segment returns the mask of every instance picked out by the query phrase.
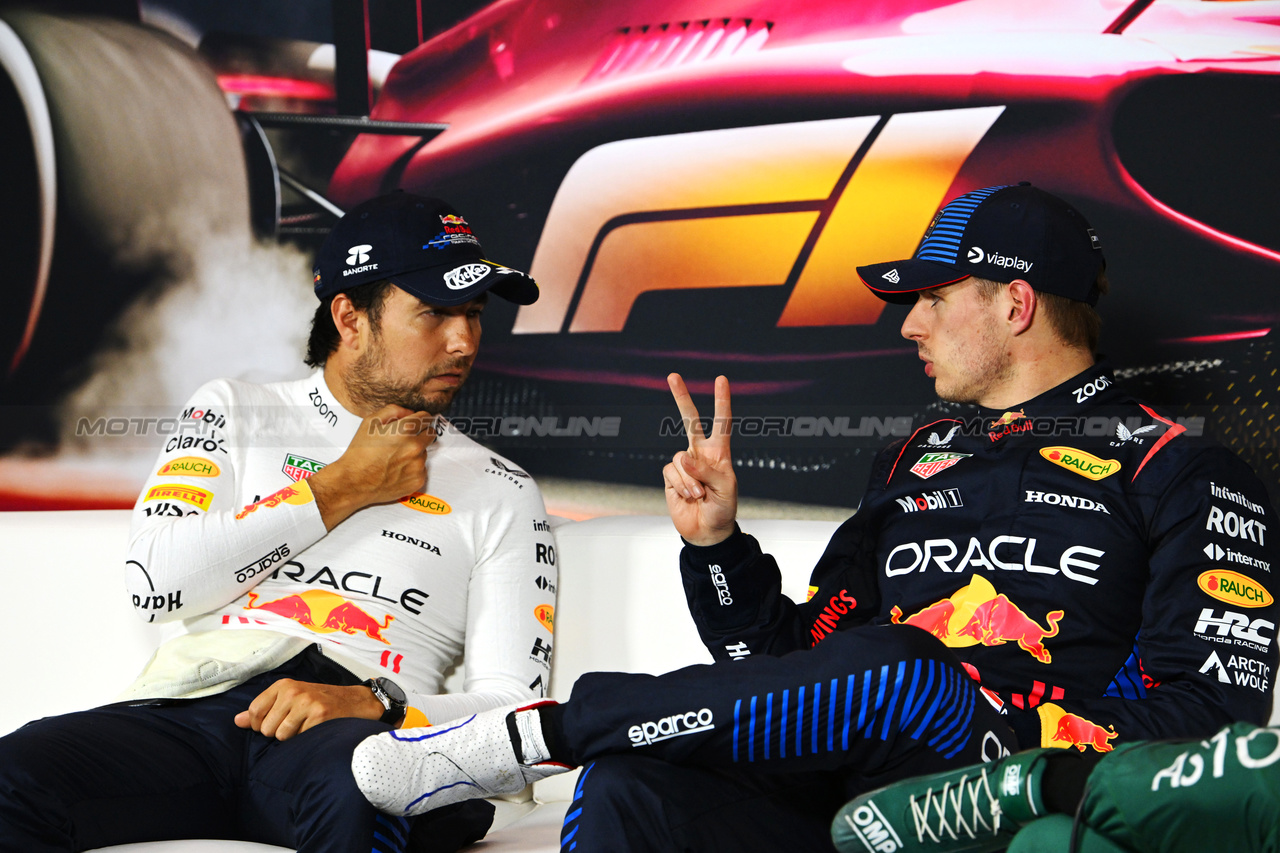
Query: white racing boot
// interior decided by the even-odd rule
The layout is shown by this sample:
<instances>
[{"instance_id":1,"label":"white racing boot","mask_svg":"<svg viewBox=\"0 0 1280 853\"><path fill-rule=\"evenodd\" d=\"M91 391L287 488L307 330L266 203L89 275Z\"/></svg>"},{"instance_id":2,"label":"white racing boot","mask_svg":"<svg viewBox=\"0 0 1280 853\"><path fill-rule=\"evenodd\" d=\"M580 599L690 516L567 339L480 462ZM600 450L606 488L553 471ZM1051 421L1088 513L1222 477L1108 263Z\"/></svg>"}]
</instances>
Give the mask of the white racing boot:
<instances>
[{"instance_id":1,"label":"white racing boot","mask_svg":"<svg viewBox=\"0 0 1280 853\"><path fill-rule=\"evenodd\" d=\"M373 806L386 813L401 816L413 816L460 801L517 792L532 782L572 769L569 765L550 761L537 708L554 702L543 701L521 706L506 706L435 726L392 731L368 737L357 746L352 758L352 771L360 791Z\"/></svg>"}]
</instances>

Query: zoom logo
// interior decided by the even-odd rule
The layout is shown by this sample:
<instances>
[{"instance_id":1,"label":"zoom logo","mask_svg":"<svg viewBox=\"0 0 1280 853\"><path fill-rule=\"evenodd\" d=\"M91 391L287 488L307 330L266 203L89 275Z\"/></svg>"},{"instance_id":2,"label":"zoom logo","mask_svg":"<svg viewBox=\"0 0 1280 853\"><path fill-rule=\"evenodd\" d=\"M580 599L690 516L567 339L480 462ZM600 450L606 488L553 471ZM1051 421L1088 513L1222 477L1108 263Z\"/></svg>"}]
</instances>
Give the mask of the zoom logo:
<instances>
[{"instance_id":1,"label":"zoom logo","mask_svg":"<svg viewBox=\"0 0 1280 853\"><path fill-rule=\"evenodd\" d=\"M714 729L713 714L709 708L674 715L638 725L631 726L628 731L628 737L634 747L649 745L676 737Z\"/></svg>"},{"instance_id":2,"label":"zoom logo","mask_svg":"<svg viewBox=\"0 0 1280 853\"><path fill-rule=\"evenodd\" d=\"M368 244L362 244L348 248L349 254L345 261L349 265L354 265L367 263L370 257L369 253L373 247Z\"/></svg>"}]
</instances>

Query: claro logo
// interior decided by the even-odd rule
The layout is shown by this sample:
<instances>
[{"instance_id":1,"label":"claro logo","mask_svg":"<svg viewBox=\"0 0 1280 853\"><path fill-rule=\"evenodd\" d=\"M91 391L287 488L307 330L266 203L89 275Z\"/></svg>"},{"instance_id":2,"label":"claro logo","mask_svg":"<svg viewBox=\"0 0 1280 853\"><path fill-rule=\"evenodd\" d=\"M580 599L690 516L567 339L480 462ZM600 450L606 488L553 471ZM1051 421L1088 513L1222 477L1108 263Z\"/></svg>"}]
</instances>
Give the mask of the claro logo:
<instances>
[{"instance_id":1,"label":"claro logo","mask_svg":"<svg viewBox=\"0 0 1280 853\"><path fill-rule=\"evenodd\" d=\"M885 304L864 288L847 287L853 266L912 254L964 162L1004 110L1003 105L745 127L630 139L607 143L585 152L567 172L552 203L529 271L542 287L538 302L519 308L513 333L621 332L639 295L656 290L770 286L787 288L790 295L778 319L777 327L862 325L875 323Z\"/></svg>"},{"instance_id":2,"label":"claro logo","mask_svg":"<svg viewBox=\"0 0 1280 853\"><path fill-rule=\"evenodd\" d=\"M691 711L662 718L658 720L631 726L628 731L628 737L634 747L645 746L672 738L714 729L712 710L704 708L698 711Z\"/></svg>"}]
</instances>

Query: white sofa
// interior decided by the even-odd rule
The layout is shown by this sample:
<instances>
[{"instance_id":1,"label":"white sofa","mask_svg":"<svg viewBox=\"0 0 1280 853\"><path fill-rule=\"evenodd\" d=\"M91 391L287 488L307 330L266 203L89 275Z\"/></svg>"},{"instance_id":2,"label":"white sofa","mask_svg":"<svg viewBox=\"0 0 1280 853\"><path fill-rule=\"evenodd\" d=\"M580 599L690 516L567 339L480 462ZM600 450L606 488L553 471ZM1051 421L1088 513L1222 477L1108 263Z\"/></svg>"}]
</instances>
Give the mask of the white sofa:
<instances>
[{"instance_id":1,"label":"white sofa","mask_svg":"<svg viewBox=\"0 0 1280 853\"><path fill-rule=\"evenodd\" d=\"M0 576L8 603L0 628L0 683L7 685L0 707L0 735L33 719L110 702L133 679L160 640L161 628L139 621L123 590L122 558L127 540L128 511L0 512ZM657 673L710 660L688 615L676 565L680 541L667 517L624 516L562 523L555 527L559 576L550 697L567 698L578 675L592 669ZM491 834L475 848L490 853L556 853L559 831L578 774L573 773L538 782L531 795L497 803L498 813ZM793 520L742 522L781 563L784 592L803 601L810 572L837 523ZM277 847L239 842L194 840L125 845L109 849L114 853L191 853L279 851ZM460 673L454 672L445 688L461 686Z\"/></svg>"}]
</instances>

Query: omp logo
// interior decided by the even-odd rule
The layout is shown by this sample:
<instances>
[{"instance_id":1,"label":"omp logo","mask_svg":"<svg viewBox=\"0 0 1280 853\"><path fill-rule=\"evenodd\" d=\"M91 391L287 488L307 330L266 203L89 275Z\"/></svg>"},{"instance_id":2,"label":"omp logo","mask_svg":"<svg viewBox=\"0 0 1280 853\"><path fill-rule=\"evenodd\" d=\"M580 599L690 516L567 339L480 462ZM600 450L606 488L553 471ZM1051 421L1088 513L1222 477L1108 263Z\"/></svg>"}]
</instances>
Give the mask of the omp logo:
<instances>
[{"instance_id":1,"label":"omp logo","mask_svg":"<svg viewBox=\"0 0 1280 853\"><path fill-rule=\"evenodd\" d=\"M1021 766L1017 764L1013 764L1006 767L1001 782L1001 794L1004 796L1017 796L1021 790Z\"/></svg>"},{"instance_id":2,"label":"omp logo","mask_svg":"<svg viewBox=\"0 0 1280 853\"><path fill-rule=\"evenodd\" d=\"M631 726L628 731L628 737L634 747L649 745L676 737L714 729L713 714L710 709L704 708L698 711L692 711L663 718L659 720Z\"/></svg>"},{"instance_id":3,"label":"omp logo","mask_svg":"<svg viewBox=\"0 0 1280 853\"><path fill-rule=\"evenodd\" d=\"M980 247L974 246L970 248L967 258L970 263L979 263L983 261L984 257L984 252Z\"/></svg>"},{"instance_id":4,"label":"omp logo","mask_svg":"<svg viewBox=\"0 0 1280 853\"><path fill-rule=\"evenodd\" d=\"M492 268L483 264L467 264L449 271L443 275L444 282L449 289L457 290L472 286L480 281L490 274Z\"/></svg>"},{"instance_id":5,"label":"omp logo","mask_svg":"<svg viewBox=\"0 0 1280 853\"><path fill-rule=\"evenodd\" d=\"M345 262L350 266L367 263L370 258L369 253L373 247L368 244L355 245L348 249L349 254Z\"/></svg>"},{"instance_id":6,"label":"omp logo","mask_svg":"<svg viewBox=\"0 0 1280 853\"><path fill-rule=\"evenodd\" d=\"M519 308L513 333L621 332L639 296L650 291L740 287L786 287L789 297L776 323L780 327L862 325L875 323L885 304L865 288L849 289L848 278L855 265L911 255L962 166L1005 107L993 106L745 127L621 140L589 149L571 166L554 198L529 271L542 287L539 302Z\"/></svg>"},{"instance_id":7,"label":"omp logo","mask_svg":"<svg viewBox=\"0 0 1280 853\"><path fill-rule=\"evenodd\" d=\"M901 838L872 799L850 812L844 812L840 815L855 835L871 853L895 853L902 848Z\"/></svg>"}]
</instances>

